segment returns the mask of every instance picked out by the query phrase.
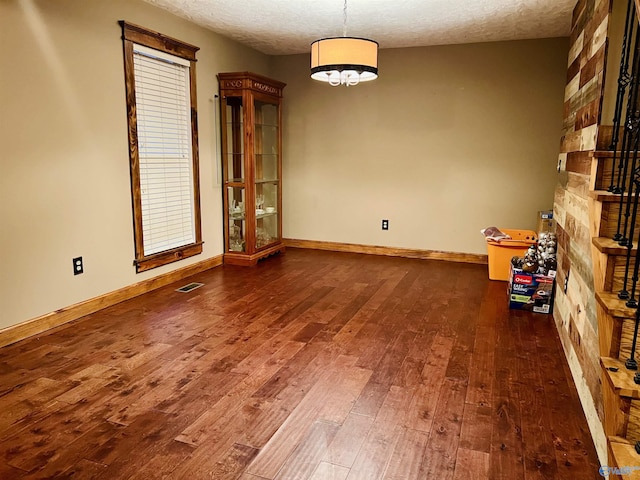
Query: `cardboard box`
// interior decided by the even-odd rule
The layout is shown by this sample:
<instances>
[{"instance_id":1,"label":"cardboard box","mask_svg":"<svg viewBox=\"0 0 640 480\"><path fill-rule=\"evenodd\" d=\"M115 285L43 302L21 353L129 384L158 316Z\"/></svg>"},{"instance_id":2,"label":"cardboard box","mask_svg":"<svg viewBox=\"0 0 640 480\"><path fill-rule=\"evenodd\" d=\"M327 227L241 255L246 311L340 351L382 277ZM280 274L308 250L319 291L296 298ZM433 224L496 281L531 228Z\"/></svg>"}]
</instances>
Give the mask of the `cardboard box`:
<instances>
[{"instance_id":1,"label":"cardboard box","mask_svg":"<svg viewBox=\"0 0 640 480\"><path fill-rule=\"evenodd\" d=\"M527 273L522 270L511 267L508 287L509 307L511 309L525 310L547 314L552 313L555 281L555 271L552 271L547 275Z\"/></svg>"},{"instance_id":2,"label":"cardboard box","mask_svg":"<svg viewBox=\"0 0 640 480\"><path fill-rule=\"evenodd\" d=\"M538 211L537 227L536 231L538 234L545 232L553 232L554 228L553 211L549 209L549 211Z\"/></svg>"}]
</instances>

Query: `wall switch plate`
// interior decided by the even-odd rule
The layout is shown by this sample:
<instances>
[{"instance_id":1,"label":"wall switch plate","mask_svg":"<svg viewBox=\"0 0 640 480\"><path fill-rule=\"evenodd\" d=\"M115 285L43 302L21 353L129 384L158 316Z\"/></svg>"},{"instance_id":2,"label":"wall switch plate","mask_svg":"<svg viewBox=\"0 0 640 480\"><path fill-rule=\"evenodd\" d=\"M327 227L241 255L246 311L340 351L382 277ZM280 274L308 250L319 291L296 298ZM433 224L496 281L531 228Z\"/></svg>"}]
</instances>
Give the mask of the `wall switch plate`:
<instances>
[{"instance_id":1,"label":"wall switch plate","mask_svg":"<svg viewBox=\"0 0 640 480\"><path fill-rule=\"evenodd\" d=\"M382 230L388 230L389 228L389 221L387 219L383 219L382 222Z\"/></svg>"},{"instance_id":2,"label":"wall switch plate","mask_svg":"<svg viewBox=\"0 0 640 480\"><path fill-rule=\"evenodd\" d=\"M78 275L83 273L83 261L82 257L77 257L73 259L73 263L74 275Z\"/></svg>"}]
</instances>

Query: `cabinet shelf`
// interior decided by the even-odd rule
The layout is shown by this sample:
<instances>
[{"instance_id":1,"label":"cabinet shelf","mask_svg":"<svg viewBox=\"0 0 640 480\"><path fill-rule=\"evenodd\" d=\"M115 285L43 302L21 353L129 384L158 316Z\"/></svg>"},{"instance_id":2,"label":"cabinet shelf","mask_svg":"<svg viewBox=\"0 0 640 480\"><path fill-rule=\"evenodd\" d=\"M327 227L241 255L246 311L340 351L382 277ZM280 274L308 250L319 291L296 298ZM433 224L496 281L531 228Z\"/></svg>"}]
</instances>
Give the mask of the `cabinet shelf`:
<instances>
[{"instance_id":1,"label":"cabinet shelf","mask_svg":"<svg viewBox=\"0 0 640 480\"><path fill-rule=\"evenodd\" d=\"M247 219L246 214L245 212L232 212L234 213L229 213L229 219L234 221L239 220L245 220ZM273 212L265 212L260 214L256 212L255 217L256 219L260 219L268 217L272 217L278 215L278 214L277 210Z\"/></svg>"},{"instance_id":2,"label":"cabinet shelf","mask_svg":"<svg viewBox=\"0 0 640 480\"><path fill-rule=\"evenodd\" d=\"M256 218L259 219L263 218L272 217L277 215L277 212L264 212L266 213L258 214L256 212Z\"/></svg>"}]
</instances>

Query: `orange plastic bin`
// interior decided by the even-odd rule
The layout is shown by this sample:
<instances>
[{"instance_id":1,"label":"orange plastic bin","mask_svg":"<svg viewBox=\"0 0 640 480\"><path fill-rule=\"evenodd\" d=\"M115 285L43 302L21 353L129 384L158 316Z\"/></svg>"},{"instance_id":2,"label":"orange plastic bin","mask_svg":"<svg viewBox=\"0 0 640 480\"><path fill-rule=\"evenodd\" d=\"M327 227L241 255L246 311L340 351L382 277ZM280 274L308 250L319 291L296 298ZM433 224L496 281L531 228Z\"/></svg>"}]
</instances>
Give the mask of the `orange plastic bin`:
<instances>
[{"instance_id":1,"label":"orange plastic bin","mask_svg":"<svg viewBox=\"0 0 640 480\"><path fill-rule=\"evenodd\" d=\"M517 256L522 257L530 246L536 244L536 232L529 230L499 229L512 238L499 241L487 240L489 279L494 280L509 281L510 266L512 257Z\"/></svg>"}]
</instances>

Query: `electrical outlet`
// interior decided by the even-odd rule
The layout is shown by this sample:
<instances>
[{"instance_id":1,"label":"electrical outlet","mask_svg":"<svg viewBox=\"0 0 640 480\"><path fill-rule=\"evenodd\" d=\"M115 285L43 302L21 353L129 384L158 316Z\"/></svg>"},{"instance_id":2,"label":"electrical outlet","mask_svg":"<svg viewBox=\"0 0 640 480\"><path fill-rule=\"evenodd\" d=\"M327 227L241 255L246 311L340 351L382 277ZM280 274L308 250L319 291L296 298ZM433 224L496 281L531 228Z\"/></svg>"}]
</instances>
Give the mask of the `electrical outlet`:
<instances>
[{"instance_id":1,"label":"electrical outlet","mask_svg":"<svg viewBox=\"0 0 640 480\"><path fill-rule=\"evenodd\" d=\"M389 228L389 221L387 219L383 219L382 222L382 230L388 230Z\"/></svg>"},{"instance_id":2,"label":"electrical outlet","mask_svg":"<svg viewBox=\"0 0 640 480\"><path fill-rule=\"evenodd\" d=\"M77 257L73 259L73 263L74 275L78 275L83 273L83 261L82 257Z\"/></svg>"}]
</instances>

